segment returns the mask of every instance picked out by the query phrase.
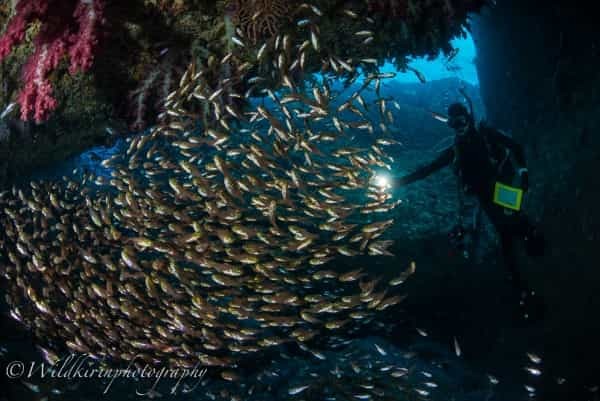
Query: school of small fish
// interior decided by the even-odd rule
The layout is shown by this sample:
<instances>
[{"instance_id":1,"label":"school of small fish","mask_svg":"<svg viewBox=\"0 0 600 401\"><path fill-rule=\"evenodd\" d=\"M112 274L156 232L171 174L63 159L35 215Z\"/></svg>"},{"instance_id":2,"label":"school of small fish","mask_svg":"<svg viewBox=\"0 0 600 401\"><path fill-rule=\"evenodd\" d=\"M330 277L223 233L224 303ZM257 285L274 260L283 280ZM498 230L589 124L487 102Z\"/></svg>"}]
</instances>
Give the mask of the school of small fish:
<instances>
[{"instance_id":1,"label":"school of small fish","mask_svg":"<svg viewBox=\"0 0 600 401\"><path fill-rule=\"evenodd\" d=\"M292 372L282 369L282 363L274 362L263 371L247 386L248 390L240 398L247 400L262 400L261 394L273 394L275 399L310 400L391 400L424 399L446 399L444 392L451 390L447 379L438 383L437 378L444 369L436 363L423 363L414 352L403 352L394 347L376 344L373 348L369 346L369 341L347 340L342 344L341 349L324 354L327 362L311 364L301 359ZM297 356L283 356L296 359Z\"/></svg>"},{"instance_id":2,"label":"school of small fish","mask_svg":"<svg viewBox=\"0 0 600 401\"><path fill-rule=\"evenodd\" d=\"M257 46L254 62L240 60L235 52L188 66L177 89L166 98L166 109L157 128L129 139L127 150L101 163L111 176L84 173L55 182L30 182L28 186L0 192L0 260L2 276L6 279L10 315L30 330L51 356L66 350L118 362L136 358L136 362L192 368L198 364L217 370L224 380L235 380L238 361L282 344L310 345L312 339L350 332L368 324L376 314L403 301L396 287L415 271L414 263L399 277L389 282L373 276L365 269L343 270L335 265L336 258L360 255L390 255L391 241L383 236L394 221L389 213L399 204L385 191L372 184L376 171L389 168L393 160L384 150L395 142L385 134L391 119L387 99L378 99L380 121L370 121L361 92L374 89L378 95L382 80L394 75L377 73L372 60L340 59L319 45L318 8L302 4L305 39L281 35ZM363 74L365 82L356 93L335 95L331 82ZM309 60L322 60L324 80L308 84L303 71ZM362 45L374 33L366 29L355 34ZM238 29L235 43L241 48L249 43ZM278 91L262 85L275 78L280 85ZM260 105L250 99L261 94L268 96Z\"/></svg>"},{"instance_id":3,"label":"school of small fish","mask_svg":"<svg viewBox=\"0 0 600 401\"><path fill-rule=\"evenodd\" d=\"M317 7L305 3L299 6L297 26L304 29L305 38L282 34L254 46L254 61L239 58L236 48L223 57L190 64L180 80L178 88L166 98L160 125L128 140L128 149L102 162L109 175L77 174L56 182L30 182L28 186L0 192L0 271L7 284L6 299L12 317L33 332L44 360L53 365L64 351L86 354L99 360L193 368L200 364L214 370L226 383L244 381L236 370L242 361L261 357L261 353L283 345L296 347L322 361L327 357L318 347L348 345L348 336L373 322L377 314L404 301L397 288L417 270L414 262L391 281L372 276L366 268L347 271L334 263L340 258L362 255L391 256L392 241L384 237L394 221L390 213L399 205L386 190L373 184L378 171L391 169L392 160L385 148L399 144L389 136L388 125L395 124L391 108L401 108L396 101L378 95L383 81L396 75L377 71L377 59L342 59L320 45L318 21L322 13ZM350 400L392 399L398 390L418 399L428 398L438 386L428 371L415 372L388 361L394 355L376 342L370 355L344 355L326 378L310 372L311 381L288 386L286 393L291 399L312 395L335 401L335 390ZM541 376L541 357L528 352L529 364L523 368L533 377ZM354 82L362 77L363 83L354 93L337 92L333 86L341 81ZM376 32L366 29L354 32L358 46L368 46ZM246 52L253 41L238 29L231 41ZM320 61L322 80L307 79L306 65ZM367 104L361 92L373 90L378 97L374 104ZM452 344L457 358L463 353L456 336ZM347 8L342 14L354 20L362 17ZM410 386L406 378L418 375L419 386ZM34 393L40 392L38 385L23 382ZM248 399L260 381L245 390ZM407 66L424 83L424 74ZM525 384L527 394L535 394L535 387ZM13 110L13 103L3 111L1 119ZM492 386L499 382L495 376L487 375ZM416 327L419 336L428 337L428 332ZM364 376L364 380L351 381L349 377ZM231 400L244 398L233 394Z\"/></svg>"}]
</instances>

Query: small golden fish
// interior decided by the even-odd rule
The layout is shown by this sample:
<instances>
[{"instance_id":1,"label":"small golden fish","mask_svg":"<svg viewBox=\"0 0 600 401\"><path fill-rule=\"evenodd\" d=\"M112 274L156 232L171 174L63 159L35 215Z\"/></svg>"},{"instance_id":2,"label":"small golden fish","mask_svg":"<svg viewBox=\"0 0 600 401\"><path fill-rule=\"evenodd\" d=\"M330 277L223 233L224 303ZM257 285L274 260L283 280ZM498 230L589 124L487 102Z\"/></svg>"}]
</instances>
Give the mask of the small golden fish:
<instances>
[{"instance_id":1,"label":"small golden fish","mask_svg":"<svg viewBox=\"0 0 600 401\"><path fill-rule=\"evenodd\" d=\"M539 356L537 354L528 352L526 355L530 361L536 364L540 364L542 362L542 358Z\"/></svg>"},{"instance_id":2,"label":"small golden fish","mask_svg":"<svg viewBox=\"0 0 600 401\"><path fill-rule=\"evenodd\" d=\"M453 340L454 342L454 348L456 356L460 357L462 353L461 349L457 340L455 336Z\"/></svg>"}]
</instances>

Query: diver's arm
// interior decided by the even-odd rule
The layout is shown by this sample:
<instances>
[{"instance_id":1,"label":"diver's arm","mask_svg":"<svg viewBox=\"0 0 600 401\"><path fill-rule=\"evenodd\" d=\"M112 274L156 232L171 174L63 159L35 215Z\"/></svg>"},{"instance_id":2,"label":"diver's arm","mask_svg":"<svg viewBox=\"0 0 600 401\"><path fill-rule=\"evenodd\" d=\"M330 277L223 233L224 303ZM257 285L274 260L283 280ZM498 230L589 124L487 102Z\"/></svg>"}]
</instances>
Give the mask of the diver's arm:
<instances>
[{"instance_id":1,"label":"diver's arm","mask_svg":"<svg viewBox=\"0 0 600 401\"><path fill-rule=\"evenodd\" d=\"M394 182L398 186L405 185L422 179L450 164L453 158L454 151L453 147L449 147L442 152L437 158L430 163L426 165L421 167L412 173L398 179Z\"/></svg>"}]
</instances>

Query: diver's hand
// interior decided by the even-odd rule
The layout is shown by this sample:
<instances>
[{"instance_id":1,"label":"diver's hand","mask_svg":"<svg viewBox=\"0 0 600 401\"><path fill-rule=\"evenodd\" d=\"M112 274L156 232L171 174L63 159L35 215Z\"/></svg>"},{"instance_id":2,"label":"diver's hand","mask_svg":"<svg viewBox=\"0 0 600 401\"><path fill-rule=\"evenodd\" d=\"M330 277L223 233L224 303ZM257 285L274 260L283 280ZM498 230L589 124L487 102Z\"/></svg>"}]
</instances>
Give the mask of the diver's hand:
<instances>
[{"instance_id":1,"label":"diver's hand","mask_svg":"<svg viewBox=\"0 0 600 401\"><path fill-rule=\"evenodd\" d=\"M397 188L400 187L404 186L407 184L404 178L405 177L399 177L401 178L396 178L393 183L393 186Z\"/></svg>"}]
</instances>

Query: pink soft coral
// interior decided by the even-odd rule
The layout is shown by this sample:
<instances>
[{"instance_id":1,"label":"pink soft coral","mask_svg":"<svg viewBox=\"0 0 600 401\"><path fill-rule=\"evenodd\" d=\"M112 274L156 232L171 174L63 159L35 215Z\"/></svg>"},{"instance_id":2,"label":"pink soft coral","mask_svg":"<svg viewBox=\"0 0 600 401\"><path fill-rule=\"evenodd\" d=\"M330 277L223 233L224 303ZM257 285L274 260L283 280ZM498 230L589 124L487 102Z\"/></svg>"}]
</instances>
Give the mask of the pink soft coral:
<instances>
[{"instance_id":1,"label":"pink soft coral","mask_svg":"<svg viewBox=\"0 0 600 401\"><path fill-rule=\"evenodd\" d=\"M71 45L69 52L71 63L69 71L74 74L77 70L85 71L89 69L92 65L94 54L99 41L99 35L105 22L103 17L104 11L104 0L80 0L75 10L74 15L79 24L79 31L71 36Z\"/></svg>"},{"instance_id":2,"label":"pink soft coral","mask_svg":"<svg viewBox=\"0 0 600 401\"><path fill-rule=\"evenodd\" d=\"M70 58L69 72L85 71L91 67L104 22L104 0L21 0L17 3L15 16L11 20L5 33L0 39L0 62L18 45L24 40L25 34L30 24L37 21L41 22L41 28L33 43L35 48L34 52L27 61L23 70L24 87L19 95L19 103L21 107L21 118L26 121L32 117L38 122L45 121L58 104L52 95L52 85L47 77L67 54Z\"/></svg>"}]
</instances>

